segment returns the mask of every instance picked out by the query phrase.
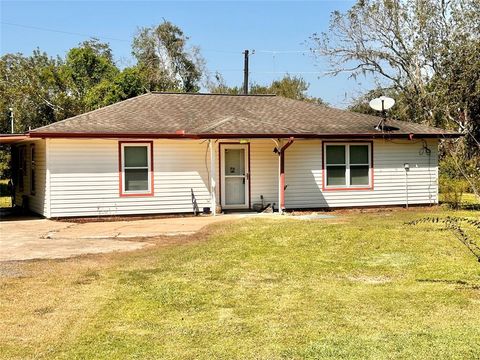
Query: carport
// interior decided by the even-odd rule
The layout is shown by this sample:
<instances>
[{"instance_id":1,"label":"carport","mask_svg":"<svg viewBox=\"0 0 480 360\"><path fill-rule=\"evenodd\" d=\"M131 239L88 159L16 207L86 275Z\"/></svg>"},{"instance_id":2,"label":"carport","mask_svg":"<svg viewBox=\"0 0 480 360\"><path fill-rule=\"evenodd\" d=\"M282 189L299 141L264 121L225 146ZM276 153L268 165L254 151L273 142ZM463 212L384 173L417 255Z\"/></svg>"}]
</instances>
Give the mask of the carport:
<instances>
[{"instance_id":1,"label":"carport","mask_svg":"<svg viewBox=\"0 0 480 360\"><path fill-rule=\"evenodd\" d=\"M12 196L12 207L15 205L13 199L14 201L13 193L14 185L17 172L15 165L15 155L12 150L12 145L19 143L28 139L28 136L23 134L0 134L0 151L10 152L11 156L10 161L11 176L9 180L10 182L10 196ZM11 209L5 208L2 203L0 207L0 217L2 217L9 213ZM0 196L5 196L4 191Z\"/></svg>"}]
</instances>

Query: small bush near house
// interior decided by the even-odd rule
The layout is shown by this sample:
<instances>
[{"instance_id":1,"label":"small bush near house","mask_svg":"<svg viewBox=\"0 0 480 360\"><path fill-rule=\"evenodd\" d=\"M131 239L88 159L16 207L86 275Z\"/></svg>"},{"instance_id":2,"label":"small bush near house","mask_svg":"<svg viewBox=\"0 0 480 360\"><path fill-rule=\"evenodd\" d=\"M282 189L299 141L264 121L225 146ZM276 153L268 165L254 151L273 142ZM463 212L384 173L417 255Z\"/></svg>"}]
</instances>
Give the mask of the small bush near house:
<instances>
[{"instance_id":1,"label":"small bush near house","mask_svg":"<svg viewBox=\"0 0 480 360\"><path fill-rule=\"evenodd\" d=\"M13 206L11 204L11 190L8 184L8 180L0 180L0 208Z\"/></svg>"},{"instance_id":2,"label":"small bush near house","mask_svg":"<svg viewBox=\"0 0 480 360\"><path fill-rule=\"evenodd\" d=\"M456 209L460 208L462 203L462 199L463 193L467 191L468 187L468 184L466 180L458 179L452 179L445 176L440 176L440 193L442 194L443 202L447 203L451 208Z\"/></svg>"},{"instance_id":3,"label":"small bush near house","mask_svg":"<svg viewBox=\"0 0 480 360\"><path fill-rule=\"evenodd\" d=\"M0 149L0 179L6 179L10 177L11 176L10 161L11 157L10 153L10 149L6 149L2 148L4 149Z\"/></svg>"},{"instance_id":4,"label":"small bush near house","mask_svg":"<svg viewBox=\"0 0 480 360\"><path fill-rule=\"evenodd\" d=\"M444 203L447 203L451 208L456 209L460 208L464 200L467 193L471 195L479 201L478 197L474 195L480 191L480 159L475 157L468 160L460 160L451 155L445 155L439 164L440 177L439 178L439 191Z\"/></svg>"}]
</instances>

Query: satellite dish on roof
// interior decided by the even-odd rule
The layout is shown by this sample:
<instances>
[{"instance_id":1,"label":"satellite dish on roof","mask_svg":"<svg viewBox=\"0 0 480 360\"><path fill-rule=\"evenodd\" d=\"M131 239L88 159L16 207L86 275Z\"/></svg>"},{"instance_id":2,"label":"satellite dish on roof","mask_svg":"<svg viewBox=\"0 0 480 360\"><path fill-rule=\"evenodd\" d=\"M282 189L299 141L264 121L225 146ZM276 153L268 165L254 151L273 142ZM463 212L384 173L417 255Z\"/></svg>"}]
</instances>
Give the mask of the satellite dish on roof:
<instances>
[{"instance_id":1,"label":"satellite dish on roof","mask_svg":"<svg viewBox=\"0 0 480 360\"><path fill-rule=\"evenodd\" d=\"M380 97L373 99L369 102L369 106L373 109L377 111L382 111L382 112L387 110L394 106L395 102L396 101L392 98L384 96L380 96Z\"/></svg>"},{"instance_id":2,"label":"satellite dish on roof","mask_svg":"<svg viewBox=\"0 0 480 360\"><path fill-rule=\"evenodd\" d=\"M380 97L373 99L369 102L369 106L373 109L377 111L381 111L382 115L382 119L375 128L377 130L384 131L395 130L399 130L396 128L390 127L386 125L387 118L386 115L386 111L394 106L395 100L392 98L384 96L380 96Z\"/></svg>"}]
</instances>

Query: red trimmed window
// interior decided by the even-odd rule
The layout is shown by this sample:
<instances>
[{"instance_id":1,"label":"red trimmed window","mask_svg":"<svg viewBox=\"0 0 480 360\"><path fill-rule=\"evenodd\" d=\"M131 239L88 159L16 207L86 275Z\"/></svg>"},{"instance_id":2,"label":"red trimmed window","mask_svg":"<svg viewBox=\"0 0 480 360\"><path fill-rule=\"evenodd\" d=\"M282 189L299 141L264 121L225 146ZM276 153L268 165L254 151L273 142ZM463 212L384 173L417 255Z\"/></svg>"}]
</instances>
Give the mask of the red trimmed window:
<instances>
[{"instance_id":1,"label":"red trimmed window","mask_svg":"<svg viewBox=\"0 0 480 360\"><path fill-rule=\"evenodd\" d=\"M323 182L323 186L324 190L358 190L373 189L372 149L372 143L324 143L323 152L324 175Z\"/></svg>"},{"instance_id":2,"label":"red trimmed window","mask_svg":"<svg viewBox=\"0 0 480 360\"><path fill-rule=\"evenodd\" d=\"M120 158L120 196L149 196L153 195L153 142L119 142Z\"/></svg>"}]
</instances>

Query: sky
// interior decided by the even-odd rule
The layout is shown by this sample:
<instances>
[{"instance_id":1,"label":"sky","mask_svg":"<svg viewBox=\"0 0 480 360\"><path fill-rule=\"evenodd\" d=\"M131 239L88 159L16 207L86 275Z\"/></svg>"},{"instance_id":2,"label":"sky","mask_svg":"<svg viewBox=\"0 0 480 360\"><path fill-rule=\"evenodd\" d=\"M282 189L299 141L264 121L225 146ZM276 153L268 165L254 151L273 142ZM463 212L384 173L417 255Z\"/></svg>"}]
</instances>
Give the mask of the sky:
<instances>
[{"instance_id":1,"label":"sky","mask_svg":"<svg viewBox=\"0 0 480 360\"><path fill-rule=\"evenodd\" d=\"M241 86L243 81L243 49L255 52L250 58L250 81L259 84L268 84L273 80L281 78L287 73L301 76L310 84L309 95L322 98L334 107L345 108L352 99L373 86L369 79L351 79L345 74L336 77L324 76L328 66L326 59L315 59L310 51L309 37L314 33L328 32L330 13L335 10L344 11L351 7L355 1L317 1L305 2L269 1L263 2L205 1L148 1L5 1L1 0L0 49L1 54L20 52L27 55L37 48L47 52L51 56L59 55L63 57L68 50L92 36L110 44L117 64L121 68L135 64L131 53L131 41L139 27L147 27L161 23L165 19L179 26L189 38L189 43L200 48L210 74L221 73L228 86Z\"/></svg>"}]
</instances>

